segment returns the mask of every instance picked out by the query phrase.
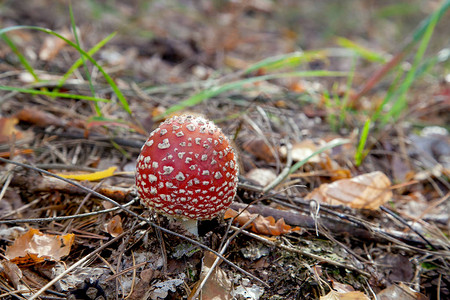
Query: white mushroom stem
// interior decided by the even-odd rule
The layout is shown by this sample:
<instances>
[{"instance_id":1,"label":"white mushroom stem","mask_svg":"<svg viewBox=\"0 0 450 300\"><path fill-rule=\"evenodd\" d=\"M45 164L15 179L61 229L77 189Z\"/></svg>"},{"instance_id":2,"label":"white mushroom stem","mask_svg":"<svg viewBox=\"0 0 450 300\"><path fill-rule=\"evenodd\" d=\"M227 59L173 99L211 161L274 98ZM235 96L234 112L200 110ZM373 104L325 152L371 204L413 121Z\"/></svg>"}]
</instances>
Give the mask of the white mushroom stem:
<instances>
[{"instance_id":1,"label":"white mushroom stem","mask_svg":"<svg viewBox=\"0 0 450 300\"><path fill-rule=\"evenodd\" d=\"M196 236L198 236L198 227L197 220L195 219L184 218L172 216L168 216L168 218L169 220L179 222L183 227L185 229L189 232Z\"/></svg>"}]
</instances>

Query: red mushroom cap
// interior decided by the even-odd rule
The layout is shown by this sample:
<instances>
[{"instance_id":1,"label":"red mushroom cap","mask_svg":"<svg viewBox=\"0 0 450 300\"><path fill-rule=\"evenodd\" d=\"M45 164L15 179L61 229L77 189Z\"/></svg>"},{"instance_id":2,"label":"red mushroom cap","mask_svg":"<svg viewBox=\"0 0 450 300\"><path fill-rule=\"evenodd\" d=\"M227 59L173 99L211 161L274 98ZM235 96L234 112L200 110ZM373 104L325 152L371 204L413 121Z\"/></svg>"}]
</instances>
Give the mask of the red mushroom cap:
<instances>
[{"instance_id":1,"label":"red mushroom cap","mask_svg":"<svg viewBox=\"0 0 450 300\"><path fill-rule=\"evenodd\" d=\"M167 120L151 133L147 141L143 146L137 160L136 175L136 184L139 195L143 204L164 214L191 219L211 219L227 208L231 203L236 193L238 177L238 167L235 154L227 138L212 122L200 117L184 115L174 117Z\"/></svg>"}]
</instances>

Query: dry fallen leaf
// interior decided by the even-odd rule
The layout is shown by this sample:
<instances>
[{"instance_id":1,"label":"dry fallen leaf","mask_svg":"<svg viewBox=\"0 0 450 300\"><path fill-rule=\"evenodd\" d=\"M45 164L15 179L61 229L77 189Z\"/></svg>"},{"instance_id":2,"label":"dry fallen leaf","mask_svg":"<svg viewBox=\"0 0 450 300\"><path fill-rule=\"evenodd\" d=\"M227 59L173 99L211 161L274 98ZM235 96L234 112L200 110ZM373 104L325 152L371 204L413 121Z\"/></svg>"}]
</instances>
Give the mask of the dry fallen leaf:
<instances>
[{"instance_id":1,"label":"dry fallen leaf","mask_svg":"<svg viewBox=\"0 0 450 300\"><path fill-rule=\"evenodd\" d=\"M338 180L330 184L323 184L314 190L306 196L306 199L314 199L320 202L332 205L345 205L353 208L362 209L377 209L392 198L391 183L388 177L381 172L377 171L350 178L352 179L346 179Z\"/></svg>"},{"instance_id":2,"label":"dry fallen leaf","mask_svg":"<svg viewBox=\"0 0 450 300\"><path fill-rule=\"evenodd\" d=\"M349 169L343 168L342 168L340 164L333 160L328 156L325 156L319 164L322 170L323 168L328 173L331 178L333 182L337 180L351 178L351 173Z\"/></svg>"},{"instance_id":3,"label":"dry fallen leaf","mask_svg":"<svg viewBox=\"0 0 450 300\"><path fill-rule=\"evenodd\" d=\"M28 232L16 239L12 245L8 247L5 253L5 257L16 264L21 264L38 263L46 260L59 261L64 256L69 254L71 246L74 241L74 234L67 234L63 236L43 234L43 233L36 229L31 228Z\"/></svg>"},{"instance_id":4,"label":"dry fallen leaf","mask_svg":"<svg viewBox=\"0 0 450 300\"><path fill-rule=\"evenodd\" d=\"M256 233L267 235L274 235L276 236L300 230L300 227L293 228L285 223L284 219L282 218L277 221L271 216L265 217L260 215L252 214L247 211L243 211L235 220L238 224L243 225L248 221L256 216L257 216L255 220L250 224L250 230ZM232 218L236 217L239 213L232 209L228 209L225 214L225 219Z\"/></svg>"},{"instance_id":5,"label":"dry fallen leaf","mask_svg":"<svg viewBox=\"0 0 450 300\"><path fill-rule=\"evenodd\" d=\"M223 300L234 299L231 295L232 284L226 273L218 266L216 266L212 273L205 283L201 291L201 300ZM196 293L198 286L203 280L211 268L216 258L214 254L210 252L205 252L200 278L196 285L193 289L188 299L192 299L193 295Z\"/></svg>"},{"instance_id":6,"label":"dry fallen leaf","mask_svg":"<svg viewBox=\"0 0 450 300\"><path fill-rule=\"evenodd\" d=\"M105 224L104 225L104 231L108 233L113 237L116 237L122 233L123 233L122 221L120 216L119 215L115 215L110 221Z\"/></svg>"},{"instance_id":7,"label":"dry fallen leaf","mask_svg":"<svg viewBox=\"0 0 450 300\"><path fill-rule=\"evenodd\" d=\"M77 180L81 181L86 180L91 181L95 181L103 179L110 177L114 175L114 171L118 168L114 166L105 170L92 173L74 174L56 174L64 178Z\"/></svg>"},{"instance_id":8,"label":"dry fallen leaf","mask_svg":"<svg viewBox=\"0 0 450 300\"><path fill-rule=\"evenodd\" d=\"M55 126L62 127L66 125L67 121L63 118L59 117L55 115L42 110L36 107L25 107L16 113L16 118L23 122L30 123L41 127L45 127L53 125Z\"/></svg>"},{"instance_id":9,"label":"dry fallen leaf","mask_svg":"<svg viewBox=\"0 0 450 300\"><path fill-rule=\"evenodd\" d=\"M250 180L256 183L261 186L265 186L272 182L276 179L276 174L274 170L266 168L255 168L251 170L245 175L246 179Z\"/></svg>"},{"instance_id":10,"label":"dry fallen leaf","mask_svg":"<svg viewBox=\"0 0 450 300\"><path fill-rule=\"evenodd\" d=\"M18 119L14 117L9 118L7 117L2 117L4 118L0 118L0 143L8 143L11 139L14 134L16 139L19 139L23 137L23 133L14 127L18 123Z\"/></svg>"},{"instance_id":11,"label":"dry fallen leaf","mask_svg":"<svg viewBox=\"0 0 450 300\"><path fill-rule=\"evenodd\" d=\"M427 298L424 294L419 293L403 283L398 283L400 284L394 284L381 291L377 294L377 298L380 300L388 300L392 299L403 300L428 300L428 296Z\"/></svg>"},{"instance_id":12,"label":"dry fallen leaf","mask_svg":"<svg viewBox=\"0 0 450 300\"><path fill-rule=\"evenodd\" d=\"M301 161L308 158L308 157L320 148L321 147L317 145L311 140L304 140L300 142L292 145L292 153L291 153L293 161ZM320 162L321 158L319 154L318 154L310 158L309 158L308 162L311 163L316 163ZM283 158L287 156L287 150L285 146L284 146L280 148L280 152Z\"/></svg>"},{"instance_id":13,"label":"dry fallen leaf","mask_svg":"<svg viewBox=\"0 0 450 300\"><path fill-rule=\"evenodd\" d=\"M371 298L367 297L364 293L358 291L346 292L338 292L331 290L327 295L323 296L320 297L320 300L368 300Z\"/></svg>"},{"instance_id":14,"label":"dry fallen leaf","mask_svg":"<svg viewBox=\"0 0 450 300\"><path fill-rule=\"evenodd\" d=\"M270 148L265 141L261 138L254 138L246 141L243 146L243 149L247 152L253 155L258 159L265 160L263 161L269 162L273 162L275 161L274 156Z\"/></svg>"}]
</instances>

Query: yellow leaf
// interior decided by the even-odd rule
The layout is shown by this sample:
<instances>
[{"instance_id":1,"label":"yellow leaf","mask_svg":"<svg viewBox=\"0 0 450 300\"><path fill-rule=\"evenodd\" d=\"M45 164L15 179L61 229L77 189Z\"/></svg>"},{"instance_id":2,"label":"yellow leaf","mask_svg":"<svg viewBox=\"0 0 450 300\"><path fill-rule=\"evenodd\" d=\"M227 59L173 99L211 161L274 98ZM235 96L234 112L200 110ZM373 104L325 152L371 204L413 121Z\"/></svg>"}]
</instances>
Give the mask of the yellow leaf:
<instances>
[{"instance_id":1,"label":"yellow leaf","mask_svg":"<svg viewBox=\"0 0 450 300\"><path fill-rule=\"evenodd\" d=\"M113 176L114 172L114 171L118 168L114 166L109 168L105 170L92 173L74 174L56 174L64 178L77 180L81 181L86 180L91 181L95 181Z\"/></svg>"}]
</instances>

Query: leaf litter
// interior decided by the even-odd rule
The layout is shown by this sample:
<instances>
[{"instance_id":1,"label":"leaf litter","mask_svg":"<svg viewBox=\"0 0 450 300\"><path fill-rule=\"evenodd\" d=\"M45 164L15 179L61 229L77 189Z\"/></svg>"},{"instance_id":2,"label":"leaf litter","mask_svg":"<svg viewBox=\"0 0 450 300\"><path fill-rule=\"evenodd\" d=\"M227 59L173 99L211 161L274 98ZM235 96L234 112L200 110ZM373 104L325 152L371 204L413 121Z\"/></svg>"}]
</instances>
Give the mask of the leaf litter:
<instances>
[{"instance_id":1,"label":"leaf litter","mask_svg":"<svg viewBox=\"0 0 450 300\"><path fill-rule=\"evenodd\" d=\"M220 6L183 4L183 9L175 10L161 3L158 7L123 2L112 9L73 3L77 32L86 52L117 28L116 37L97 49L94 58L116 81L127 101L115 94L96 68L88 64L91 81L87 80L85 69L76 69L61 86L61 77L81 55L52 35L23 30L6 33L38 76L25 72L20 60L5 43L0 44L2 84L0 130L0 155L65 176L69 174L82 185L109 197L162 226L183 235L188 235L177 224L142 209L133 191L134 160L148 133L158 124L157 117L171 111L186 99L198 101L189 111L210 117L231 137L239 153L241 175L233 216L241 212L234 223L222 218L201 222L199 243L217 251L230 241L224 253L225 259L248 271L250 276L223 262L211 270L215 255L176 236L138 223L136 218L100 199L58 179L1 162L0 243L6 258L0 262L1 294L17 293L29 298L38 291L48 297L82 296L93 290L107 298L150 299L188 299L207 271L213 273L203 285L203 299L367 299L375 294L380 298L442 299L449 296L448 257L448 130L448 116L442 113L448 105L448 80L427 72L427 85L415 87L409 98L411 111L391 127L377 128L369 135L364 160L360 166L354 164L357 128L382 100L378 90L371 90L373 66L366 62L386 57L398 40L399 33L378 29L393 21L383 18L383 7L375 5L377 18L367 14L367 7L360 4L351 7L353 17L366 26L348 26L347 30L356 36L365 28L374 26L371 35L379 40L346 40L345 49L329 48L316 52L296 50L299 44L330 47L311 28L320 33L329 18L319 17L320 25L303 12L323 14L337 11L314 1L291 5L275 6L260 0L245 4L238 1ZM48 9L62 5L39 0L24 6L9 2L0 18L5 24L22 25L23 15L28 17L27 23L52 28L71 40L76 40L67 29L70 23L65 12L42 19ZM287 76L281 72L325 70L352 71L354 53L369 61L357 61L352 84L346 83L347 77L307 78ZM318 149L319 142L331 136L352 141L318 155L289 174L289 168ZM92 96L94 88L98 102L58 98L44 92ZM96 251L89 261L65 275L65 270ZM21 93L8 87L21 87L34 94ZM284 18L295 11L302 14L302 18ZM59 279L53 287L42 288L53 279ZM308 28L301 35L292 28ZM266 75L268 80L254 79ZM286 170L289 176L278 176Z\"/></svg>"}]
</instances>

